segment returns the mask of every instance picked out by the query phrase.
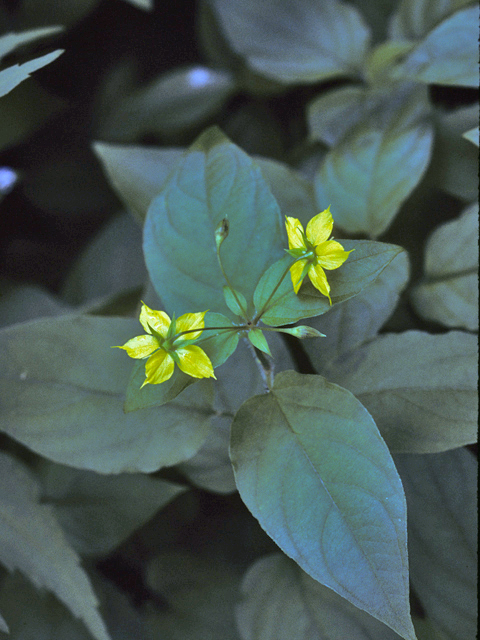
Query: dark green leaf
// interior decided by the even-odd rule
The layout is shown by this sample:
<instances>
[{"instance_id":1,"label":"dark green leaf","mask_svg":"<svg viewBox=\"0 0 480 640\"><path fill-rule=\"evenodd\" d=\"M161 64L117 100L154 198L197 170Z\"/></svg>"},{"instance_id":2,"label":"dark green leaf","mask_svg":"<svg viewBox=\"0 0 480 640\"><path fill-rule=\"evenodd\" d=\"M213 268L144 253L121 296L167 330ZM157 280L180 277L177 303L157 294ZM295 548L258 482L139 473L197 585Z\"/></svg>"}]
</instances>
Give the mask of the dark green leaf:
<instances>
[{"instance_id":1,"label":"dark green leaf","mask_svg":"<svg viewBox=\"0 0 480 640\"><path fill-rule=\"evenodd\" d=\"M456 12L447 18L437 26L421 41L415 46L413 50L406 58L392 73L392 77L416 81L430 84L455 85L478 87L478 11L476 6Z\"/></svg>"},{"instance_id":2,"label":"dark green leaf","mask_svg":"<svg viewBox=\"0 0 480 640\"><path fill-rule=\"evenodd\" d=\"M50 316L56 316L67 312L71 309L55 296L39 286L27 284L16 284L12 282L4 281L0 281L0 327L28 321L36 318Z\"/></svg>"},{"instance_id":3,"label":"dark green leaf","mask_svg":"<svg viewBox=\"0 0 480 640\"><path fill-rule=\"evenodd\" d=\"M374 618L352 605L346 600L313 579L288 558L280 554L274 554L262 558L254 563L247 573L242 584L242 597L237 609L237 623L242 633L242 638L253 640L257 638L276 640L344 640L350 639L361 640L398 640L398 635Z\"/></svg>"},{"instance_id":4,"label":"dark green leaf","mask_svg":"<svg viewBox=\"0 0 480 640\"><path fill-rule=\"evenodd\" d=\"M284 232L279 209L257 165L243 152L224 137L216 128L206 131L185 155L161 192L153 202L148 212L145 225L144 248L146 262L152 282L168 311L180 314L208 308L212 311L229 312L223 297L224 282L215 253L214 231L227 213L230 226L229 235L221 247L223 265L233 287L241 292L251 302L256 284L268 265L281 256Z\"/></svg>"},{"instance_id":5,"label":"dark green leaf","mask_svg":"<svg viewBox=\"0 0 480 640\"><path fill-rule=\"evenodd\" d=\"M414 588L428 617L438 626L448 640L467 640L474 638L478 629L477 620L477 546L478 542L477 503L478 464L470 452L464 449L457 449L446 453L420 456L404 455L396 457L396 463L405 487L409 517L408 528L411 579Z\"/></svg>"},{"instance_id":6,"label":"dark green leaf","mask_svg":"<svg viewBox=\"0 0 480 640\"><path fill-rule=\"evenodd\" d=\"M112 345L121 345L138 333L138 320L81 316L63 316L58 318L39 320L0 330L0 394L2 398L0 409L0 429L36 452L57 462L102 473L149 472L175 464L192 456L202 445L208 433L211 410L211 390L208 381L200 381L193 388L186 390L180 398L160 408L147 409L127 414L123 412L124 395L133 362L123 351L112 349Z\"/></svg>"},{"instance_id":7,"label":"dark green leaf","mask_svg":"<svg viewBox=\"0 0 480 640\"><path fill-rule=\"evenodd\" d=\"M232 75L227 71L210 69L199 65L178 68L161 75L145 86L139 88L116 103L104 121L101 131L101 137L126 142L137 139L147 134L159 134L163 136L171 136L199 124L219 110L234 91L235 85Z\"/></svg>"},{"instance_id":8,"label":"dark green leaf","mask_svg":"<svg viewBox=\"0 0 480 640\"><path fill-rule=\"evenodd\" d=\"M278 374L271 393L251 398L239 410L232 425L231 454L236 480L242 499L274 541L312 577L392 628L405 639L415 639L409 613L405 499L401 483L387 448L368 412L352 394L319 376L303 375L291 371Z\"/></svg>"},{"instance_id":9,"label":"dark green leaf","mask_svg":"<svg viewBox=\"0 0 480 640\"><path fill-rule=\"evenodd\" d=\"M63 50L58 50L28 61L22 64L16 64L1 71L0 72L0 97L5 95L30 76L30 74L43 67L49 64L59 57L63 52Z\"/></svg>"},{"instance_id":10,"label":"dark green leaf","mask_svg":"<svg viewBox=\"0 0 480 640\"><path fill-rule=\"evenodd\" d=\"M122 146L96 142L92 147L102 163L105 172L113 187L126 206L131 210L139 223L143 225L148 209L153 199L162 189L170 173L177 165L184 152L184 149L167 148L155 148L135 146Z\"/></svg>"},{"instance_id":11,"label":"dark green leaf","mask_svg":"<svg viewBox=\"0 0 480 640\"><path fill-rule=\"evenodd\" d=\"M267 306L267 310L262 316L262 321L266 324L277 326L292 323L304 318L323 314L330 310L329 300L313 287L306 277L298 294L295 294L289 272L267 305L267 300L292 260L289 255L271 266L261 279L255 292L254 302L257 312ZM333 304L345 301L359 293L377 277L398 254L402 252L401 247L384 243L364 241L340 240L345 250L355 249L340 268L332 271L326 271L328 280L331 286L331 298Z\"/></svg>"},{"instance_id":12,"label":"dark green leaf","mask_svg":"<svg viewBox=\"0 0 480 640\"><path fill-rule=\"evenodd\" d=\"M403 453L429 453L440 452L477 441L477 341L474 335L453 331L447 334L433 335L418 331L409 331L401 334L384 335L331 363L324 373L328 378L349 389L365 406L373 416L390 450Z\"/></svg>"},{"instance_id":13,"label":"dark green leaf","mask_svg":"<svg viewBox=\"0 0 480 640\"><path fill-rule=\"evenodd\" d=\"M100 475L89 471L80 470L44 462L40 469L43 486L42 501L52 506L55 514L73 548L82 555L106 556L144 524L158 511L186 489L179 485L143 474Z\"/></svg>"},{"instance_id":14,"label":"dark green leaf","mask_svg":"<svg viewBox=\"0 0 480 640\"><path fill-rule=\"evenodd\" d=\"M333 0L324 0L320 3L310 0L305 0L299 3L294 0L265 0L259 3L254 0L215 0L214 5L221 24L233 49L245 58L249 65L264 76L286 83L314 83L336 76L354 76L360 74L360 67L368 45L369 31L358 12L352 6Z\"/></svg>"},{"instance_id":15,"label":"dark green leaf","mask_svg":"<svg viewBox=\"0 0 480 640\"><path fill-rule=\"evenodd\" d=\"M375 109L353 127L337 146L327 154L315 177L316 198L320 209L330 204L337 224L350 233L364 233L376 238L388 228L403 202L419 182L429 163L433 134L428 120L429 106L425 89L409 85L397 85L389 88L387 95L381 102L381 111Z\"/></svg>"},{"instance_id":16,"label":"dark green leaf","mask_svg":"<svg viewBox=\"0 0 480 640\"><path fill-rule=\"evenodd\" d=\"M418 285L412 292L412 301L418 313L426 319L434 320L452 328L463 328L473 331L478 330L478 204L470 207L457 219L444 224L437 228L428 240L426 248L424 269L426 281Z\"/></svg>"},{"instance_id":17,"label":"dark green leaf","mask_svg":"<svg viewBox=\"0 0 480 640\"><path fill-rule=\"evenodd\" d=\"M247 303L245 298L241 292L233 290L229 287L225 285L223 288L223 290L225 301L228 307L233 314L242 318L247 309Z\"/></svg>"},{"instance_id":18,"label":"dark green leaf","mask_svg":"<svg viewBox=\"0 0 480 640\"><path fill-rule=\"evenodd\" d=\"M43 587L54 593L69 609L73 615L81 619L96 640L109 640L108 632L97 610L98 602L85 572L80 566L78 557L68 544L61 529L50 507L40 503L40 490L35 480L23 465L5 453L0 453L0 561L11 571L19 568L35 585Z\"/></svg>"},{"instance_id":19,"label":"dark green leaf","mask_svg":"<svg viewBox=\"0 0 480 640\"><path fill-rule=\"evenodd\" d=\"M406 252L400 252L390 263L381 274L360 293L354 297L340 305L335 305L326 313L321 316L309 320L309 324L326 335L326 339L307 341L302 344L318 373L322 374L329 362L354 349L363 343L373 339L393 312L398 302L401 291L405 288L409 277L409 267L408 256Z\"/></svg>"}]
</instances>

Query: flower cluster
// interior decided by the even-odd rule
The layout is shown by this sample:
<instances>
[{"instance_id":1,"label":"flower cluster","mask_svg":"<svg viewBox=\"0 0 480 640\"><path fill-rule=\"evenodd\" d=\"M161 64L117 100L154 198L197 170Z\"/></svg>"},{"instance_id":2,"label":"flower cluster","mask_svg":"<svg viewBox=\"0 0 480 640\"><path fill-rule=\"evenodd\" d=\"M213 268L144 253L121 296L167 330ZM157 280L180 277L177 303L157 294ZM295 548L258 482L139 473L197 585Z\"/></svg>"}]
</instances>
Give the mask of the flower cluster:
<instances>
[{"instance_id":1,"label":"flower cluster","mask_svg":"<svg viewBox=\"0 0 480 640\"><path fill-rule=\"evenodd\" d=\"M331 301L330 294L330 287L324 269L331 270L338 268L347 260L350 251L345 251L340 243L330 239L333 227L333 218L328 208L311 219L308 223L305 232L300 221L292 217L286 217L286 227L288 236L289 248L288 253L297 259L290 269L291 277L295 293L299 291L301 285L307 273L313 285L317 289Z\"/></svg>"},{"instance_id":2,"label":"flower cluster","mask_svg":"<svg viewBox=\"0 0 480 640\"><path fill-rule=\"evenodd\" d=\"M196 378L215 377L212 362L204 350L194 343L199 339L205 327L204 319L206 312L187 313L177 319L169 317L165 312L153 310L143 303L139 320L147 334L132 338L119 348L126 350L129 356L136 359L147 359L145 367L146 378L142 385L162 383L170 379L174 372L175 364L185 373ZM288 252L295 260L289 269L295 294L297 294L306 275L317 289L331 301L329 284L324 269L331 270L338 268L346 261L351 251L345 251L340 243L330 238L333 227L333 219L329 208L310 219L305 230L299 220L292 217L285 217L289 246ZM258 349L270 354L268 345L260 329L248 319L244 296L232 287L223 267L220 255L220 246L228 235L229 227L226 217L215 231L216 249L220 267L227 283L225 288L227 305L245 318L245 324L234 328L239 331L245 330L251 343ZM302 338L324 336L314 329L302 326L291 329L270 329L292 334ZM271 298L287 274L287 270L271 293ZM261 312L256 318L261 319Z\"/></svg>"},{"instance_id":3,"label":"flower cluster","mask_svg":"<svg viewBox=\"0 0 480 640\"><path fill-rule=\"evenodd\" d=\"M119 348L126 350L129 356L136 359L143 359L148 358L145 368L146 378L142 386L149 384L159 384L168 380L173 375L175 362L184 373L196 378L215 377L212 364L206 353L198 346L193 344L200 336L204 328L204 317L206 312L184 314L177 319L172 319L164 312L151 309L143 302L140 314L140 322L147 334L132 338Z\"/></svg>"}]
</instances>

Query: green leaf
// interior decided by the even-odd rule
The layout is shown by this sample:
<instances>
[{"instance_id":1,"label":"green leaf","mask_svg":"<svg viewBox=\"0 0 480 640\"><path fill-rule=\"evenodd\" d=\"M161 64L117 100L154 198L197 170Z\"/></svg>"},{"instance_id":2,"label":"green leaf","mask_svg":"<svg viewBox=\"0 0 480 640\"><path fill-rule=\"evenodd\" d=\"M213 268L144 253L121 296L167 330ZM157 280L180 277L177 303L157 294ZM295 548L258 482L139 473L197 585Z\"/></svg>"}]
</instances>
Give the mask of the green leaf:
<instances>
[{"instance_id":1,"label":"green leaf","mask_svg":"<svg viewBox=\"0 0 480 640\"><path fill-rule=\"evenodd\" d=\"M407 252L400 252L388 265L381 274L360 293L354 297L340 305L334 305L328 312L317 318L312 318L309 322L312 326L326 335L326 340L308 341L302 344L317 372L323 375L328 363L376 337L380 329L392 314L399 300L400 294L405 287L409 277L409 267L408 256Z\"/></svg>"},{"instance_id":2,"label":"green leaf","mask_svg":"<svg viewBox=\"0 0 480 640\"><path fill-rule=\"evenodd\" d=\"M0 617L0 631L8 634L9 633L9 629L7 624L1 614Z\"/></svg>"},{"instance_id":3,"label":"green leaf","mask_svg":"<svg viewBox=\"0 0 480 640\"><path fill-rule=\"evenodd\" d=\"M379 107L371 112L367 109L366 117L350 130L335 148L327 154L315 177L316 198L319 207L331 206L337 224L350 233L365 233L375 238L386 231L402 204L419 182L428 165L433 139L432 129L427 119L429 109L426 91L417 87L399 85L389 89L387 97L379 101Z\"/></svg>"},{"instance_id":4,"label":"green leaf","mask_svg":"<svg viewBox=\"0 0 480 640\"><path fill-rule=\"evenodd\" d=\"M95 301L97 305L100 300L107 299L122 292L140 287L144 284L148 277L146 271L142 253L142 236L141 231L130 215L125 213L110 220L93 238L74 262L64 282L62 290L62 295L68 303L73 305Z\"/></svg>"},{"instance_id":5,"label":"green leaf","mask_svg":"<svg viewBox=\"0 0 480 640\"><path fill-rule=\"evenodd\" d=\"M352 394L319 376L303 375L290 371L277 375L272 392L251 398L241 407L232 424L231 455L236 481L243 501L274 541L312 577L389 626L406 639L415 639L409 612L405 501L402 486L387 448L368 412Z\"/></svg>"},{"instance_id":6,"label":"green leaf","mask_svg":"<svg viewBox=\"0 0 480 640\"><path fill-rule=\"evenodd\" d=\"M271 356L272 355L267 341L262 331L258 329L251 329L248 333L248 339L252 345L261 351Z\"/></svg>"},{"instance_id":7,"label":"green leaf","mask_svg":"<svg viewBox=\"0 0 480 640\"><path fill-rule=\"evenodd\" d=\"M62 31L64 27L58 26L52 27L44 27L25 31L18 33L9 33L5 34L0 37L0 60L16 49L42 38L47 38Z\"/></svg>"},{"instance_id":8,"label":"green leaf","mask_svg":"<svg viewBox=\"0 0 480 640\"><path fill-rule=\"evenodd\" d=\"M24 466L13 458L0 452L0 561L11 571L19 568L37 587L43 587L54 593L69 609L74 615L82 620L96 640L108 640L109 636L105 626L97 610L98 603L87 576L80 565L78 557L69 546L57 521L50 507L40 503L39 488L36 482Z\"/></svg>"},{"instance_id":9,"label":"green leaf","mask_svg":"<svg viewBox=\"0 0 480 640\"><path fill-rule=\"evenodd\" d=\"M437 127L435 143L435 152L429 172L432 181L435 187L469 203L476 201L478 197L479 186L478 165L478 150L469 141L464 139L463 133L477 124L479 120L479 103L449 111L439 111L435 114Z\"/></svg>"},{"instance_id":10,"label":"green leaf","mask_svg":"<svg viewBox=\"0 0 480 640\"><path fill-rule=\"evenodd\" d=\"M391 21L389 32L391 40L418 40L424 37L437 25L456 11L470 4L472 0L400 0Z\"/></svg>"},{"instance_id":11,"label":"green leaf","mask_svg":"<svg viewBox=\"0 0 480 640\"><path fill-rule=\"evenodd\" d=\"M169 608L163 611L150 611L147 622L152 638L167 638L171 640L240 640L235 626L234 607L236 603L239 578L235 569L221 561L213 561L185 553L177 552L159 556L149 564L147 578L149 586L168 602Z\"/></svg>"},{"instance_id":12,"label":"green leaf","mask_svg":"<svg viewBox=\"0 0 480 640\"><path fill-rule=\"evenodd\" d=\"M260 167L263 176L267 182L279 206L282 217L287 216L298 218L305 227L308 221L318 213L312 184L289 166L283 163L268 159L257 157L254 159ZM285 242L287 241L285 232Z\"/></svg>"},{"instance_id":13,"label":"green leaf","mask_svg":"<svg viewBox=\"0 0 480 640\"><path fill-rule=\"evenodd\" d=\"M449 327L463 328L473 331L478 330L478 203L469 207L459 218L439 226L430 237L426 246L424 270L426 281L418 285L411 293L412 302L419 314L426 319L437 321Z\"/></svg>"},{"instance_id":14,"label":"green leaf","mask_svg":"<svg viewBox=\"0 0 480 640\"><path fill-rule=\"evenodd\" d=\"M277 326L292 323L304 318L323 314L330 310L329 300L313 287L306 277L298 294L295 294L289 272L285 277L270 301L266 303L271 293L292 261L291 257L287 256L270 267L261 279L255 292L254 300L257 311L261 310L267 304L267 310L262 316L262 321L266 324ZM354 250L343 265L338 269L326 272L331 288L331 297L333 305L346 300L358 294L373 281L402 250L399 246L379 242L344 240L340 241L345 250Z\"/></svg>"},{"instance_id":15,"label":"green leaf","mask_svg":"<svg viewBox=\"0 0 480 640\"><path fill-rule=\"evenodd\" d=\"M331 363L323 373L331 380L349 389L365 406L372 415L390 450L403 453L429 453L440 452L477 441L477 341L474 335L453 331L446 334L432 335L417 330L398 334L384 335Z\"/></svg>"},{"instance_id":16,"label":"green leaf","mask_svg":"<svg viewBox=\"0 0 480 640\"><path fill-rule=\"evenodd\" d=\"M110 346L123 344L138 333L138 320L77 316L63 316L58 318L37 320L0 330L0 394L2 398L0 409L0 429L39 454L57 462L102 473L151 472L163 466L169 466L191 457L202 445L208 433L211 403L208 381L200 381L177 400L161 408L146 409L128 414L123 413L124 393L131 370L131 359L123 352Z\"/></svg>"},{"instance_id":17,"label":"green leaf","mask_svg":"<svg viewBox=\"0 0 480 640\"><path fill-rule=\"evenodd\" d=\"M447 18L437 26L421 41L414 48L407 56L405 60L392 71L392 78L399 78L431 84L450 85L458 85L472 87L478 87L478 11L476 6L456 12Z\"/></svg>"},{"instance_id":18,"label":"green leaf","mask_svg":"<svg viewBox=\"0 0 480 640\"><path fill-rule=\"evenodd\" d=\"M237 624L242 633L242 638L249 640L260 638L280 640L341 640L347 639L364 640L398 640L398 635L374 618L352 605L346 600L313 579L288 558L280 554L272 554L256 561L247 572L242 582L242 597L237 607Z\"/></svg>"},{"instance_id":19,"label":"green leaf","mask_svg":"<svg viewBox=\"0 0 480 640\"><path fill-rule=\"evenodd\" d=\"M252 396L264 392L264 384L250 350L246 347L246 340L241 340L236 350L224 365L217 371L217 379L214 384L215 390L214 408L217 414L212 418L212 426L205 443L195 456L177 466L179 470L189 478L195 485L210 491L222 494L236 492L236 487L228 450L231 423L236 412L242 404ZM273 363L276 372L294 368L294 363L280 334L270 332L269 343L273 357Z\"/></svg>"},{"instance_id":20,"label":"green leaf","mask_svg":"<svg viewBox=\"0 0 480 640\"><path fill-rule=\"evenodd\" d=\"M266 77L286 83L315 83L336 76L359 76L360 67L368 46L369 30L354 7L334 0L325 0L320 3L313 0L305 0L299 3L294 0L265 0L259 3L254 0L214 0L214 7L232 48L245 59L252 68Z\"/></svg>"},{"instance_id":21,"label":"green leaf","mask_svg":"<svg viewBox=\"0 0 480 640\"><path fill-rule=\"evenodd\" d=\"M467 640L475 637L477 630L477 545L478 541L477 498L478 464L474 457L464 448L445 453L425 456L402 455L396 457L396 464L404 484L409 515L408 530L410 561L410 574L413 586L427 615L445 635L448 640Z\"/></svg>"},{"instance_id":22,"label":"green leaf","mask_svg":"<svg viewBox=\"0 0 480 640\"><path fill-rule=\"evenodd\" d=\"M31 638L37 640L90 640L92 636L81 621L74 618L70 612L52 595L34 587L20 573L16 572L14 574L8 575L2 581L0 592L0 604L9 623L10 631L9 636L1 636L3 640L27 640Z\"/></svg>"},{"instance_id":23,"label":"green leaf","mask_svg":"<svg viewBox=\"0 0 480 640\"><path fill-rule=\"evenodd\" d=\"M462 137L471 142L476 146L479 147L479 135L480 137L479 127L475 127L471 129L462 134Z\"/></svg>"},{"instance_id":24,"label":"green leaf","mask_svg":"<svg viewBox=\"0 0 480 640\"><path fill-rule=\"evenodd\" d=\"M56 316L69 311L71 309L52 294L39 286L27 284L21 284L0 280L0 325L1 327L31 320L35 318L49 316Z\"/></svg>"},{"instance_id":25,"label":"green leaf","mask_svg":"<svg viewBox=\"0 0 480 640\"><path fill-rule=\"evenodd\" d=\"M229 287L226 284L223 288L223 290L225 301L228 307L233 314L242 318L247 308L247 303L245 297L242 293L237 290L233 290Z\"/></svg>"},{"instance_id":26,"label":"green leaf","mask_svg":"<svg viewBox=\"0 0 480 640\"><path fill-rule=\"evenodd\" d=\"M243 152L225 138L218 129L213 128L206 131L187 152L161 192L153 202L148 212L145 225L144 244L145 258L152 282L168 311L178 315L207 307L212 311L229 312L223 297L223 279L215 252L214 231L227 212L230 226L229 236L222 245L222 262L233 287L241 291L249 302L252 298L256 284L268 265L281 256L284 233L279 209L257 165Z\"/></svg>"},{"instance_id":27,"label":"green leaf","mask_svg":"<svg viewBox=\"0 0 480 640\"><path fill-rule=\"evenodd\" d=\"M22 64L16 64L1 71L0 72L0 97L1 97L7 94L18 85L25 80L30 77L30 74L52 62L60 56L63 52L63 50L58 50L28 61Z\"/></svg>"},{"instance_id":28,"label":"green leaf","mask_svg":"<svg viewBox=\"0 0 480 640\"><path fill-rule=\"evenodd\" d=\"M42 502L51 505L72 547L81 555L106 556L149 520L153 515L186 490L186 487L143 474L101 475L91 472L44 462L40 468L40 475L43 486Z\"/></svg>"},{"instance_id":29,"label":"green leaf","mask_svg":"<svg viewBox=\"0 0 480 640\"><path fill-rule=\"evenodd\" d=\"M133 367L127 388L124 409L126 413L142 409L156 407L163 405L173 400L186 388L199 380L182 372L179 368L175 367L172 377L165 382L156 385L148 384L142 388L145 378L145 368L146 360L137 360ZM235 350L238 343L238 332L234 331L212 331L204 332L198 344L208 355L214 368L221 365ZM221 314L209 313L205 317L205 327L221 327L230 328L234 326L230 320ZM208 382L205 386L207 390Z\"/></svg>"},{"instance_id":30,"label":"green leaf","mask_svg":"<svg viewBox=\"0 0 480 640\"><path fill-rule=\"evenodd\" d=\"M116 103L106 117L101 129L101 137L126 142L140 138L148 134L157 134L170 137L199 124L218 111L235 90L235 82L229 71L212 69L195 65L175 69L159 76L148 84L139 88Z\"/></svg>"},{"instance_id":31,"label":"green leaf","mask_svg":"<svg viewBox=\"0 0 480 640\"><path fill-rule=\"evenodd\" d=\"M139 223L143 225L148 209L153 199L162 189L170 173L177 165L184 152L184 149L169 148L155 148L136 146L123 146L97 142L92 145L94 151L101 162L106 175L115 191L126 207L130 209Z\"/></svg>"}]
</instances>

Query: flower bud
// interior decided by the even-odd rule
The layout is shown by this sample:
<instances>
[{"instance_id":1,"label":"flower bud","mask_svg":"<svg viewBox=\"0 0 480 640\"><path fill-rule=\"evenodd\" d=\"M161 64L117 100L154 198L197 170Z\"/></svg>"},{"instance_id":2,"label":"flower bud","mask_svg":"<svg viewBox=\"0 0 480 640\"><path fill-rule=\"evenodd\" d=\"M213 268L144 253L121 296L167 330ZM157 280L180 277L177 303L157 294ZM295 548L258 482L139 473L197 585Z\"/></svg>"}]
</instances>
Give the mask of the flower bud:
<instances>
[{"instance_id":1,"label":"flower bud","mask_svg":"<svg viewBox=\"0 0 480 640\"><path fill-rule=\"evenodd\" d=\"M300 339L312 338L321 337L325 337L327 336L312 327L302 325L289 329L284 329L280 330L284 333L287 333L296 337Z\"/></svg>"},{"instance_id":2,"label":"flower bud","mask_svg":"<svg viewBox=\"0 0 480 640\"><path fill-rule=\"evenodd\" d=\"M218 227L215 230L215 240L217 248L218 249L224 240L228 236L229 230L229 226L228 217L224 217Z\"/></svg>"}]
</instances>

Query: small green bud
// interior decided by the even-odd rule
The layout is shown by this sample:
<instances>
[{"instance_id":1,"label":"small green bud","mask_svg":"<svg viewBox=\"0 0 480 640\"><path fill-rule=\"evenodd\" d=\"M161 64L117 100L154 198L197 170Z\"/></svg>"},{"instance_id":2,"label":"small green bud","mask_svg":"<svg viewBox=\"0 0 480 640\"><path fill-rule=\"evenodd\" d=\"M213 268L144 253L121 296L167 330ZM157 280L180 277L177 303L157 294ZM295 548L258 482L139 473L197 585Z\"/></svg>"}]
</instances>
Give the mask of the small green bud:
<instances>
[{"instance_id":1,"label":"small green bud","mask_svg":"<svg viewBox=\"0 0 480 640\"><path fill-rule=\"evenodd\" d=\"M229 226L228 217L224 217L218 227L215 230L215 239L217 250L228 235L229 231Z\"/></svg>"},{"instance_id":2,"label":"small green bud","mask_svg":"<svg viewBox=\"0 0 480 640\"><path fill-rule=\"evenodd\" d=\"M324 337L327 336L312 327L302 325L289 329L281 329L281 332L290 334L300 339Z\"/></svg>"}]
</instances>

